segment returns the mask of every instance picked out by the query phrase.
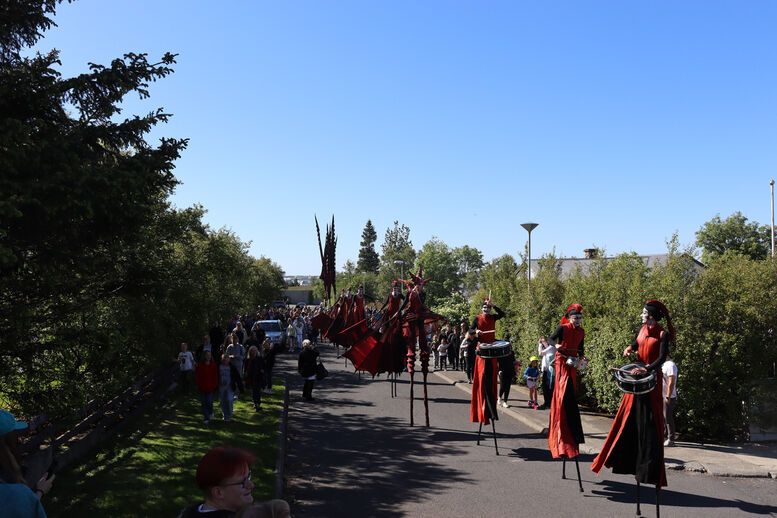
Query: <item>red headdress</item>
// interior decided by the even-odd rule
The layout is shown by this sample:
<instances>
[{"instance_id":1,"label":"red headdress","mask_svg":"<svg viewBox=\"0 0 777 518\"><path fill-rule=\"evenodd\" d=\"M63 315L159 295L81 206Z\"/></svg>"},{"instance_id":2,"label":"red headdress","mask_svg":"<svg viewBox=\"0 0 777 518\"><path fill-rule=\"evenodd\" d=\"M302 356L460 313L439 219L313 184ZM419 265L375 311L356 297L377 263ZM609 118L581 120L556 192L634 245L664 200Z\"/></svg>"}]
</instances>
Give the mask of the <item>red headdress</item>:
<instances>
[{"instance_id":1,"label":"red headdress","mask_svg":"<svg viewBox=\"0 0 777 518\"><path fill-rule=\"evenodd\" d=\"M581 304L573 303L568 307L567 311L561 320L561 325L569 323L568 317L572 315L578 314L582 315L583 310Z\"/></svg>"},{"instance_id":2,"label":"red headdress","mask_svg":"<svg viewBox=\"0 0 777 518\"><path fill-rule=\"evenodd\" d=\"M671 340L674 340L675 336L675 332L671 320L669 312L665 305L661 302L655 299L651 299L645 303L645 307L653 318L657 321L661 320L661 318L666 317L667 321L667 326L669 330Z\"/></svg>"},{"instance_id":3,"label":"red headdress","mask_svg":"<svg viewBox=\"0 0 777 518\"><path fill-rule=\"evenodd\" d=\"M422 268L420 265L416 274L409 272L410 277L413 285L420 285L422 288L426 284L432 280L432 278L424 279L422 277Z\"/></svg>"}]
</instances>

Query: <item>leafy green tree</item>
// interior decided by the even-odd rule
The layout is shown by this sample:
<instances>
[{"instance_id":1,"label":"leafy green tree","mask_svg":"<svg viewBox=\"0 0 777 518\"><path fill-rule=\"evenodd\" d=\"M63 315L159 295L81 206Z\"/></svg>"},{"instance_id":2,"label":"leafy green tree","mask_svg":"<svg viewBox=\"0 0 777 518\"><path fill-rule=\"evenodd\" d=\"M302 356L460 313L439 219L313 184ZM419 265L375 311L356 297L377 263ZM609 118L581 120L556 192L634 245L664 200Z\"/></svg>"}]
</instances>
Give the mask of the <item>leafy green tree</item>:
<instances>
[{"instance_id":1,"label":"leafy green tree","mask_svg":"<svg viewBox=\"0 0 777 518\"><path fill-rule=\"evenodd\" d=\"M416 263L422 267L423 277L433 279L424 289L426 296L426 304L430 307L444 302L453 292L458 290L459 284L459 274L453 251L443 242L433 236L419 251Z\"/></svg>"},{"instance_id":2,"label":"leafy green tree","mask_svg":"<svg viewBox=\"0 0 777 518\"><path fill-rule=\"evenodd\" d=\"M453 255L458 271L459 281L460 283L459 288L466 294L474 293L477 289L479 281L479 275L484 263L482 253L478 249L465 245L453 249Z\"/></svg>"},{"instance_id":3,"label":"leafy green tree","mask_svg":"<svg viewBox=\"0 0 777 518\"><path fill-rule=\"evenodd\" d=\"M433 311L445 317L451 325L458 326L462 321L469 325L470 319L469 315L470 309L470 305L466 298L460 293L455 293L445 298L435 305L430 306Z\"/></svg>"},{"instance_id":4,"label":"leafy green tree","mask_svg":"<svg viewBox=\"0 0 777 518\"><path fill-rule=\"evenodd\" d=\"M769 226L761 225L754 221L748 222L747 218L737 211L723 221L719 214L702 226L696 233L696 245L702 248L702 261L708 263L717 259L726 253L738 253L754 259L764 259L769 255L770 251L771 236Z\"/></svg>"},{"instance_id":5,"label":"leafy green tree","mask_svg":"<svg viewBox=\"0 0 777 518\"><path fill-rule=\"evenodd\" d=\"M386 230L383 243L381 247L382 252L381 257L381 263L379 276L381 285L390 286L393 280L400 278L403 268L407 278L407 272L413 268L416 257L416 252L413 247L410 237L410 229L404 224L400 225L398 221L394 221L394 226ZM403 267L398 266L394 261L403 261Z\"/></svg>"},{"instance_id":6,"label":"leafy green tree","mask_svg":"<svg viewBox=\"0 0 777 518\"><path fill-rule=\"evenodd\" d=\"M357 270L363 272L373 273L377 274L380 264L380 259L375 249L374 244L377 239L377 234L369 218L362 233L362 240L360 244L359 257L357 264Z\"/></svg>"}]
</instances>

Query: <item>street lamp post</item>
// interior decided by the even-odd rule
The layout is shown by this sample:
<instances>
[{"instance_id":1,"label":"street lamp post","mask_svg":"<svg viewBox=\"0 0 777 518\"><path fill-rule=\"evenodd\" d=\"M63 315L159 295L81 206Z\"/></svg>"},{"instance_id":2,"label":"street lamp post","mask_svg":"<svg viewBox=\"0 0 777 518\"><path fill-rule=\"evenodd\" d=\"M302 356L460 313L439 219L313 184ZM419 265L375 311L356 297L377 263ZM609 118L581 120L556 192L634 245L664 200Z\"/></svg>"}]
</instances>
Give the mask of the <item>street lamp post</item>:
<instances>
[{"instance_id":1,"label":"street lamp post","mask_svg":"<svg viewBox=\"0 0 777 518\"><path fill-rule=\"evenodd\" d=\"M775 243L774 220L774 186L775 182L773 178L770 182L771 194L771 255L773 259L775 255Z\"/></svg>"},{"instance_id":2,"label":"street lamp post","mask_svg":"<svg viewBox=\"0 0 777 518\"><path fill-rule=\"evenodd\" d=\"M404 261L402 260L395 260L394 263L395 265L399 265L401 270L401 275L399 276L403 279L404 279L404 275L403 270Z\"/></svg>"},{"instance_id":3,"label":"street lamp post","mask_svg":"<svg viewBox=\"0 0 777 518\"><path fill-rule=\"evenodd\" d=\"M530 293L531 270L531 233L538 225L538 223L522 223L521 225L528 233L528 260L527 264L528 278L528 285L527 283L528 290Z\"/></svg>"}]
</instances>

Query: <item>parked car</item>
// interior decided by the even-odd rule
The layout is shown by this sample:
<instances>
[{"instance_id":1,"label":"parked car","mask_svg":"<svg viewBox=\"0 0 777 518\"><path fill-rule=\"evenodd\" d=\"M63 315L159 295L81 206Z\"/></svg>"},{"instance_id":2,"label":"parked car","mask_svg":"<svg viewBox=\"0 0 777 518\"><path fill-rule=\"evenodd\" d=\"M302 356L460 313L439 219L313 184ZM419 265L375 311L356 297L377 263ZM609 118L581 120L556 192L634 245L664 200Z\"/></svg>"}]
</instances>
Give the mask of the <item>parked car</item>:
<instances>
[{"instance_id":1,"label":"parked car","mask_svg":"<svg viewBox=\"0 0 777 518\"><path fill-rule=\"evenodd\" d=\"M286 334L280 320L261 320L258 322L267 337L270 338L274 345L280 345L285 347L286 343Z\"/></svg>"}]
</instances>

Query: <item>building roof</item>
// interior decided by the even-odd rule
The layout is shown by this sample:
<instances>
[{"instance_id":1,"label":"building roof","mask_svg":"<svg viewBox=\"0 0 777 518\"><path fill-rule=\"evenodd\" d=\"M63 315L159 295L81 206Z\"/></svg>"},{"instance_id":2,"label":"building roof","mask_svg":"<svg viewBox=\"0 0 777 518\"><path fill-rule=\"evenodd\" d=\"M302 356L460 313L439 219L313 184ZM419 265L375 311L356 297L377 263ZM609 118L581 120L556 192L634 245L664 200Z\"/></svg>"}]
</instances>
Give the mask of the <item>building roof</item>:
<instances>
[{"instance_id":1,"label":"building roof","mask_svg":"<svg viewBox=\"0 0 777 518\"><path fill-rule=\"evenodd\" d=\"M598 258L583 258L571 257L569 258L559 258L560 268L560 277L563 279L569 278L579 268L585 274L590 266ZM652 254L648 255L641 255L639 256L650 269L664 264L669 256L669 254ZM540 259L531 259L531 268L532 278L538 272ZM687 256L694 262L696 269L700 271L707 267L703 264L688 254L680 254ZM605 261L611 259L605 257Z\"/></svg>"}]
</instances>

